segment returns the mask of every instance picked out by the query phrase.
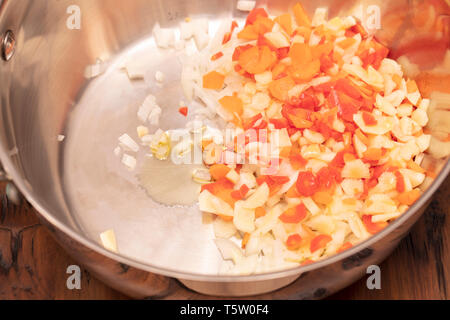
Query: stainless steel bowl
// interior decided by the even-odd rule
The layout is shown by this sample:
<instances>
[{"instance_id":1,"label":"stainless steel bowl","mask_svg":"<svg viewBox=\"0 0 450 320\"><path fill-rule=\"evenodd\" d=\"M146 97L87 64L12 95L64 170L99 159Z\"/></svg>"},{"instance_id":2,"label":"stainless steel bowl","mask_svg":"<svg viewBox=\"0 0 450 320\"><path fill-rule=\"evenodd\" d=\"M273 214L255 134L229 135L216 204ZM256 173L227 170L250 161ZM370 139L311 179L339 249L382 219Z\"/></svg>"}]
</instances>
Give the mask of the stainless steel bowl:
<instances>
[{"instance_id":1,"label":"stainless steel bowl","mask_svg":"<svg viewBox=\"0 0 450 320\"><path fill-rule=\"evenodd\" d=\"M427 207L431 197L450 171L449 157L429 162L439 166L440 174L426 185L427 191L409 210L386 229L350 250L316 263L284 271L244 276L217 276L220 256L212 241L211 231L194 207L166 207L153 202L139 185L139 180L120 166L112 151L120 133L135 131L133 116L140 101L150 92L164 103L163 127L173 128L182 124L174 120L178 102L182 96L179 83L180 68L173 51L161 52L155 48L151 32L155 22L171 28L187 17L204 16L214 25L222 17L244 18L245 13L235 10L235 1L203 0L129 0L78 0L74 8L71 0L21 1L2 0L0 7L0 32L3 36L3 59L0 63L0 124L0 156L2 164L19 189L39 212L41 218L59 242L73 257L110 286L134 297L167 298L200 298L203 294L217 296L255 296L263 298L322 298L350 284L365 274L367 266L380 263L394 249ZM349 14L368 16L378 7L381 17L381 29L375 30L378 38L393 50L393 55L425 55L427 59L421 59L422 72L439 69L443 58L442 50L449 49L450 7L445 0L413 1L326 1L303 0L302 4L312 14L317 6L329 6L330 16ZM119 69L124 60L140 58L150 74L160 69L168 77L162 90L152 81L133 83ZM103 249L99 241L99 233L113 227L118 238L119 254ZM265 5L274 13L284 11L296 1L279 0L275 1L258 1L258 5ZM106 71L92 80L85 77L85 68L98 62ZM79 11L81 15L81 29L69 28L72 17ZM428 18L420 20L417 15L430 3L434 6ZM427 48L409 45L422 38L428 41ZM60 134L67 136L63 142L57 141Z\"/></svg>"}]
</instances>

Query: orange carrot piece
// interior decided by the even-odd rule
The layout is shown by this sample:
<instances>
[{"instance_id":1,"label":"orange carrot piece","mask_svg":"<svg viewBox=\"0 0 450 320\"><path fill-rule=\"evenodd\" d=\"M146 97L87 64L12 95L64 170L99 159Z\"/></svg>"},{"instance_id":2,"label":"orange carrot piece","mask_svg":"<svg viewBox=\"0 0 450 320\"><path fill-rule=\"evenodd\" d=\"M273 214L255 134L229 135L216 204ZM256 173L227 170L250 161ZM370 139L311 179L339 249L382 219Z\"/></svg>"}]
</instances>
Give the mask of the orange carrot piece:
<instances>
[{"instance_id":1,"label":"orange carrot piece","mask_svg":"<svg viewBox=\"0 0 450 320\"><path fill-rule=\"evenodd\" d=\"M367 146L371 143L370 142L367 136L366 136L358 127L355 131L356 136Z\"/></svg>"},{"instance_id":2,"label":"orange carrot piece","mask_svg":"<svg viewBox=\"0 0 450 320\"><path fill-rule=\"evenodd\" d=\"M297 83L302 83L311 81L320 71L320 60L314 60L304 65L300 65L292 66L289 69L291 73L291 75Z\"/></svg>"},{"instance_id":3,"label":"orange carrot piece","mask_svg":"<svg viewBox=\"0 0 450 320\"><path fill-rule=\"evenodd\" d=\"M285 76L286 76L286 74L285 72L287 67L286 65L282 63L279 63L275 65L272 70L272 76L274 80L276 80L280 79Z\"/></svg>"},{"instance_id":4,"label":"orange carrot piece","mask_svg":"<svg viewBox=\"0 0 450 320\"><path fill-rule=\"evenodd\" d=\"M405 192L402 193L398 195L397 200L402 204L410 206L411 205L421 196L421 194L420 190L416 189L413 189L413 190Z\"/></svg>"},{"instance_id":5,"label":"orange carrot piece","mask_svg":"<svg viewBox=\"0 0 450 320\"><path fill-rule=\"evenodd\" d=\"M211 71L203 76L203 88L207 89L211 89L218 90L222 88L224 83L225 76L215 71Z\"/></svg>"},{"instance_id":6,"label":"orange carrot piece","mask_svg":"<svg viewBox=\"0 0 450 320\"><path fill-rule=\"evenodd\" d=\"M369 161L379 161L383 156L383 150L380 148L368 148L366 152L363 153L363 159Z\"/></svg>"},{"instance_id":7,"label":"orange carrot piece","mask_svg":"<svg viewBox=\"0 0 450 320\"><path fill-rule=\"evenodd\" d=\"M307 27L311 27L311 21L304 9L300 3L297 3L293 8L295 19L298 25L301 26Z\"/></svg>"},{"instance_id":8,"label":"orange carrot piece","mask_svg":"<svg viewBox=\"0 0 450 320\"><path fill-rule=\"evenodd\" d=\"M294 207L290 208L286 210L283 214L279 216L279 219L284 223L293 223L295 224L300 222L306 217L307 213L306 207L305 207L303 203L302 203Z\"/></svg>"},{"instance_id":9,"label":"orange carrot piece","mask_svg":"<svg viewBox=\"0 0 450 320\"><path fill-rule=\"evenodd\" d=\"M409 160L407 164L408 169L410 169L417 172L421 173L425 173L427 171L421 167L415 162L413 160Z\"/></svg>"},{"instance_id":10,"label":"orange carrot piece","mask_svg":"<svg viewBox=\"0 0 450 320\"><path fill-rule=\"evenodd\" d=\"M302 266L311 264L315 262L314 260L310 259L305 259L301 264Z\"/></svg>"},{"instance_id":11,"label":"orange carrot piece","mask_svg":"<svg viewBox=\"0 0 450 320\"><path fill-rule=\"evenodd\" d=\"M275 18L275 22L279 24L284 30L288 35L292 35L293 30L292 23L292 18L290 14L288 13L284 14L283 14Z\"/></svg>"},{"instance_id":12,"label":"orange carrot piece","mask_svg":"<svg viewBox=\"0 0 450 320\"><path fill-rule=\"evenodd\" d=\"M350 47L356 43L356 40L353 38L346 38L346 39L337 43L337 45L343 49L346 49Z\"/></svg>"},{"instance_id":13,"label":"orange carrot piece","mask_svg":"<svg viewBox=\"0 0 450 320\"><path fill-rule=\"evenodd\" d=\"M246 232L243 237L242 242L242 246L241 244L242 249L245 249L246 245L248 242L250 238L250 233Z\"/></svg>"},{"instance_id":14,"label":"orange carrot piece","mask_svg":"<svg viewBox=\"0 0 450 320\"><path fill-rule=\"evenodd\" d=\"M266 209L265 211L264 207L259 207L255 209L255 218L258 218L266 215Z\"/></svg>"},{"instance_id":15,"label":"orange carrot piece","mask_svg":"<svg viewBox=\"0 0 450 320\"><path fill-rule=\"evenodd\" d=\"M323 56L327 56L332 52L334 47L333 44L334 43L328 42L330 43L320 44L318 45L310 48L312 55L314 59L319 59Z\"/></svg>"},{"instance_id":16,"label":"orange carrot piece","mask_svg":"<svg viewBox=\"0 0 450 320\"><path fill-rule=\"evenodd\" d=\"M247 40L257 40L259 35L256 29L253 25L247 25L238 33L237 37L238 39Z\"/></svg>"},{"instance_id":17,"label":"orange carrot piece","mask_svg":"<svg viewBox=\"0 0 450 320\"><path fill-rule=\"evenodd\" d=\"M392 76L392 80L396 83L396 87L399 88L401 87L402 83L402 77L397 74L395 74Z\"/></svg>"},{"instance_id":18,"label":"orange carrot piece","mask_svg":"<svg viewBox=\"0 0 450 320\"><path fill-rule=\"evenodd\" d=\"M295 85L295 84L294 80L290 77L285 77L280 79L272 81L269 86L269 91L272 96L281 101L286 101L288 98L288 93Z\"/></svg>"},{"instance_id":19,"label":"orange carrot piece","mask_svg":"<svg viewBox=\"0 0 450 320\"><path fill-rule=\"evenodd\" d=\"M363 223L366 228L367 231L371 234L375 234L384 229L388 224L387 222L381 222L373 223L372 220L372 216L370 215L363 215L362 218Z\"/></svg>"},{"instance_id":20,"label":"orange carrot piece","mask_svg":"<svg viewBox=\"0 0 450 320\"><path fill-rule=\"evenodd\" d=\"M242 115L243 111L243 104L242 100L235 95L231 96L225 96L219 100L219 102L225 110L229 111L230 113L235 114Z\"/></svg>"},{"instance_id":21,"label":"orange carrot piece","mask_svg":"<svg viewBox=\"0 0 450 320\"><path fill-rule=\"evenodd\" d=\"M409 93L413 93L419 91L416 81L412 80L408 80L406 84L408 94Z\"/></svg>"},{"instance_id":22,"label":"orange carrot piece","mask_svg":"<svg viewBox=\"0 0 450 320\"><path fill-rule=\"evenodd\" d=\"M262 35L272 30L274 25L274 21L267 17L263 17L261 16L260 15L253 25L258 35Z\"/></svg>"},{"instance_id":23,"label":"orange carrot piece","mask_svg":"<svg viewBox=\"0 0 450 320\"><path fill-rule=\"evenodd\" d=\"M218 180L224 178L231 170L230 168L223 164L216 164L212 166L211 166L209 170L211 175L214 180Z\"/></svg>"},{"instance_id":24,"label":"orange carrot piece","mask_svg":"<svg viewBox=\"0 0 450 320\"><path fill-rule=\"evenodd\" d=\"M328 192L324 191L318 191L320 192L316 192L313 196L313 200L318 203L321 204L326 205L330 204L333 200L333 197Z\"/></svg>"},{"instance_id":25,"label":"orange carrot piece","mask_svg":"<svg viewBox=\"0 0 450 320\"><path fill-rule=\"evenodd\" d=\"M277 59L276 54L272 51L266 46L259 46L257 47L252 47L242 52L239 57L239 65L247 72L251 74L258 74L263 72L271 68L275 63Z\"/></svg>"},{"instance_id":26,"label":"orange carrot piece","mask_svg":"<svg viewBox=\"0 0 450 320\"><path fill-rule=\"evenodd\" d=\"M350 242L347 242L343 244L337 251L337 253L340 253L349 249L353 246Z\"/></svg>"},{"instance_id":27,"label":"orange carrot piece","mask_svg":"<svg viewBox=\"0 0 450 320\"><path fill-rule=\"evenodd\" d=\"M218 217L227 222L229 222L233 221L233 216L228 216L219 214Z\"/></svg>"},{"instance_id":28,"label":"orange carrot piece","mask_svg":"<svg viewBox=\"0 0 450 320\"><path fill-rule=\"evenodd\" d=\"M211 57L211 61L213 61L217 60L223 56L223 52L220 51L218 52Z\"/></svg>"},{"instance_id":29,"label":"orange carrot piece","mask_svg":"<svg viewBox=\"0 0 450 320\"><path fill-rule=\"evenodd\" d=\"M312 56L311 49L308 44L302 43L294 43L291 47L289 51L289 56L292 60L294 64L295 63L305 64L311 61L312 60Z\"/></svg>"},{"instance_id":30,"label":"orange carrot piece","mask_svg":"<svg viewBox=\"0 0 450 320\"><path fill-rule=\"evenodd\" d=\"M300 197L299 193L298 192L295 184L287 191L286 196L288 198L296 198Z\"/></svg>"},{"instance_id":31,"label":"orange carrot piece","mask_svg":"<svg viewBox=\"0 0 450 320\"><path fill-rule=\"evenodd\" d=\"M373 126L377 125L377 121L374 116L370 113L366 112L363 112L362 115L363 120L366 125L369 126Z\"/></svg>"},{"instance_id":32,"label":"orange carrot piece","mask_svg":"<svg viewBox=\"0 0 450 320\"><path fill-rule=\"evenodd\" d=\"M399 193L403 193L405 190L405 183L403 175L398 171L396 171L394 172L396 179L396 189Z\"/></svg>"},{"instance_id":33,"label":"orange carrot piece","mask_svg":"<svg viewBox=\"0 0 450 320\"><path fill-rule=\"evenodd\" d=\"M298 234L293 234L288 237L286 241L286 245L289 250L296 250L300 248L302 241L302 239L300 235Z\"/></svg>"},{"instance_id":34,"label":"orange carrot piece","mask_svg":"<svg viewBox=\"0 0 450 320\"><path fill-rule=\"evenodd\" d=\"M317 236L311 240L310 249L311 253L313 253L318 250L323 248L332 240L331 236L323 234Z\"/></svg>"},{"instance_id":35,"label":"orange carrot piece","mask_svg":"<svg viewBox=\"0 0 450 320\"><path fill-rule=\"evenodd\" d=\"M204 150L207 146L213 142L212 140L202 140L202 149Z\"/></svg>"}]
</instances>

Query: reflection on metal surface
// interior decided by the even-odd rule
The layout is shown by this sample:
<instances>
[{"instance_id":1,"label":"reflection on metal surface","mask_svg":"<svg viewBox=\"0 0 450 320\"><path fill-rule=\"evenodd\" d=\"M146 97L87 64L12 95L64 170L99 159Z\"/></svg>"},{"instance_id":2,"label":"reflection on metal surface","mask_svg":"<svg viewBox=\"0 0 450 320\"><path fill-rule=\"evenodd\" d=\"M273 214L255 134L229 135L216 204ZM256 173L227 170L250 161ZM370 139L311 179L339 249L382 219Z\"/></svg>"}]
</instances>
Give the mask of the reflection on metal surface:
<instances>
[{"instance_id":1,"label":"reflection on metal surface","mask_svg":"<svg viewBox=\"0 0 450 320\"><path fill-rule=\"evenodd\" d=\"M1 45L2 57L5 61L9 61L12 57L14 55L16 42L14 34L11 30L9 30L4 34Z\"/></svg>"}]
</instances>

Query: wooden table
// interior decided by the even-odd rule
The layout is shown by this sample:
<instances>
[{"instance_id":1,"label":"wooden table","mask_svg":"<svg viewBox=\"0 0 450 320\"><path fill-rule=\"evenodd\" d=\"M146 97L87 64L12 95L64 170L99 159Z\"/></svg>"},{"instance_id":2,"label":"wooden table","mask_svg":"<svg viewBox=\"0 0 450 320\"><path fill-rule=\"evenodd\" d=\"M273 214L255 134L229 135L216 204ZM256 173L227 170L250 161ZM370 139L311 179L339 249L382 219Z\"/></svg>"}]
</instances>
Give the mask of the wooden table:
<instances>
[{"instance_id":1,"label":"wooden table","mask_svg":"<svg viewBox=\"0 0 450 320\"><path fill-rule=\"evenodd\" d=\"M66 270L69 265L76 264L53 239L47 230L40 224L32 207L24 201L22 205L16 206L9 202L4 193L4 185L0 185L0 300L5 299L128 299L124 295L111 289L90 275L88 271L82 269L81 290L68 290L66 286L67 277ZM395 252L381 265L382 283L382 290L367 290L365 278L359 281L331 297L333 299L449 299L450 283L450 221L449 216L450 176L435 196L434 200L424 215L415 226L409 236L403 240Z\"/></svg>"}]
</instances>

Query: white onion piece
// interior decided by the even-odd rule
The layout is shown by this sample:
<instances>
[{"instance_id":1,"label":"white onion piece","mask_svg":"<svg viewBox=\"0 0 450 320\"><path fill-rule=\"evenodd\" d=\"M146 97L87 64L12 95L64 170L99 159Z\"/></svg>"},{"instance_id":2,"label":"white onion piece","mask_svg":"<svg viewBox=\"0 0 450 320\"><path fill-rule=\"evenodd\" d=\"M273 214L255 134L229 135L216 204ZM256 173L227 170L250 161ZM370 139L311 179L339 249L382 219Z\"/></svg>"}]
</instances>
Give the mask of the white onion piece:
<instances>
[{"instance_id":1,"label":"white onion piece","mask_svg":"<svg viewBox=\"0 0 450 320\"><path fill-rule=\"evenodd\" d=\"M139 150L139 146L128 134L124 134L118 138L119 142L119 143L124 149L129 151L136 152Z\"/></svg>"},{"instance_id":2,"label":"white onion piece","mask_svg":"<svg viewBox=\"0 0 450 320\"><path fill-rule=\"evenodd\" d=\"M256 4L256 2L255 1L251 1L239 0L237 3L237 9L241 11L249 11L253 10Z\"/></svg>"},{"instance_id":3,"label":"white onion piece","mask_svg":"<svg viewBox=\"0 0 450 320\"><path fill-rule=\"evenodd\" d=\"M117 252L117 246L115 234L113 229L111 229L101 233L100 236L101 241L104 248L113 252Z\"/></svg>"},{"instance_id":4,"label":"white onion piece","mask_svg":"<svg viewBox=\"0 0 450 320\"><path fill-rule=\"evenodd\" d=\"M240 262L243 258L243 254L241 249L234 243L231 241L227 239L219 238L220 239L215 239L214 241L221 254L223 259L226 260L231 260L236 264Z\"/></svg>"},{"instance_id":5,"label":"white onion piece","mask_svg":"<svg viewBox=\"0 0 450 320\"><path fill-rule=\"evenodd\" d=\"M135 169L137 163L136 158L127 154L123 154L122 159L122 163L131 171Z\"/></svg>"}]
</instances>

